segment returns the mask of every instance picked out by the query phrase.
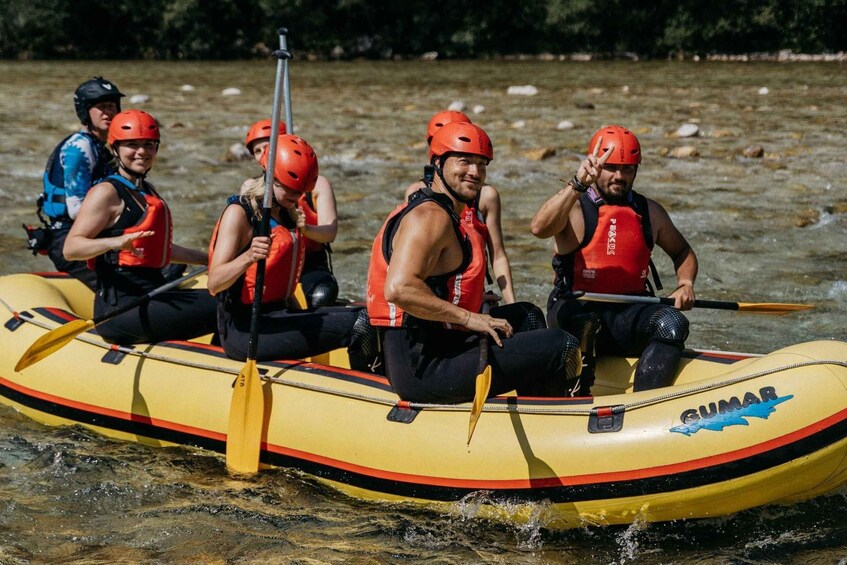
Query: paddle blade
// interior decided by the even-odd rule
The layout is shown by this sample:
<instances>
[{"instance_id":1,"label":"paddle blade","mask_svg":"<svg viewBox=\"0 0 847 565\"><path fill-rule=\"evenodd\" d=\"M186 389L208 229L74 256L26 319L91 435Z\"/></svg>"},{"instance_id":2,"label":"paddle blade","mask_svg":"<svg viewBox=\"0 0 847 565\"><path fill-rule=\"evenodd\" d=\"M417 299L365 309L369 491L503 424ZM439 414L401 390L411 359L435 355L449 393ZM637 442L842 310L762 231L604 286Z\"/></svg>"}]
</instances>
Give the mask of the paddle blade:
<instances>
[{"instance_id":1,"label":"paddle blade","mask_svg":"<svg viewBox=\"0 0 847 565\"><path fill-rule=\"evenodd\" d=\"M264 416L264 402L260 379L255 360L249 359L236 379L231 402L227 434L226 463L228 468L237 473L254 473L258 472L261 439Z\"/></svg>"},{"instance_id":2,"label":"paddle blade","mask_svg":"<svg viewBox=\"0 0 847 565\"><path fill-rule=\"evenodd\" d=\"M72 321L47 333L39 338L26 350L17 363L14 370L18 372L30 366L70 343L76 336L93 328L96 324L91 320L83 320L81 319Z\"/></svg>"},{"instance_id":3,"label":"paddle blade","mask_svg":"<svg viewBox=\"0 0 847 565\"><path fill-rule=\"evenodd\" d=\"M482 409L490 389L491 379L491 366L489 365L476 377L475 392L470 417L467 444L470 444L477 422L481 414Z\"/></svg>"},{"instance_id":4,"label":"paddle blade","mask_svg":"<svg viewBox=\"0 0 847 565\"><path fill-rule=\"evenodd\" d=\"M754 313L777 315L783 315L793 312L813 309L814 305L804 304L770 303L738 303L738 310Z\"/></svg>"}]
</instances>

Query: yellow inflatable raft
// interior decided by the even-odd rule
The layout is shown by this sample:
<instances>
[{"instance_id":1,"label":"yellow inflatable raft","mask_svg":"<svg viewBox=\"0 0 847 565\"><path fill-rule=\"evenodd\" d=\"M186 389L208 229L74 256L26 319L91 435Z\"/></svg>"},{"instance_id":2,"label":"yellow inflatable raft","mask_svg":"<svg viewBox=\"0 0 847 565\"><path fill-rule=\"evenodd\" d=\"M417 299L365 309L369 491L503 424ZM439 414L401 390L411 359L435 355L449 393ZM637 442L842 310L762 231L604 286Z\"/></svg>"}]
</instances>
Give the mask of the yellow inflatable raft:
<instances>
[{"instance_id":1,"label":"yellow inflatable raft","mask_svg":"<svg viewBox=\"0 0 847 565\"><path fill-rule=\"evenodd\" d=\"M725 515L764 504L798 502L836 489L847 482L847 344L831 340L800 344L760 356L688 350L674 387L631 393L635 359L600 359L593 398L569 399L495 398L486 403L471 445L466 445L470 405L449 406L400 403L385 379L317 362L283 361L259 364L266 407L261 456L262 464L296 468L353 496L376 501L422 503L443 510L472 507L477 516L512 520L536 520L551 529L591 524L626 524L636 520L663 521ZM108 346L93 332L80 335L72 343L16 374L14 367L21 354L41 335L76 317L91 319L91 293L75 280L58 274L19 274L0 277L0 300L6 312L0 345L0 400L46 424L81 424L109 436L158 446L183 444L224 452L233 381L244 363L226 358L220 348L205 343L170 342L133 347Z\"/></svg>"}]
</instances>

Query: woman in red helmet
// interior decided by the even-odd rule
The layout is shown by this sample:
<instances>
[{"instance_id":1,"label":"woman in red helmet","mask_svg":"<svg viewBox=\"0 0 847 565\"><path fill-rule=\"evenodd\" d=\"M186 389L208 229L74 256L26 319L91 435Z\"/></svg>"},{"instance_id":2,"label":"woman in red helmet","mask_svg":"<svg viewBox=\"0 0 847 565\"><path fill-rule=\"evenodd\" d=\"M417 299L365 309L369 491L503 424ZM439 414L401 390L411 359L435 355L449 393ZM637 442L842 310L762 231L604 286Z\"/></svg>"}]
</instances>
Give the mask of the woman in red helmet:
<instances>
[{"instance_id":1,"label":"woman in red helmet","mask_svg":"<svg viewBox=\"0 0 847 565\"><path fill-rule=\"evenodd\" d=\"M486 247L489 260L494 274L494 278L502 295L502 299L507 305L516 302L510 263L505 247L501 224L501 201L497 189L489 184L485 184L473 202L469 203L466 207L463 219L468 222L473 222L486 238ZM448 110L435 113L428 123L426 141L428 146L437 131L447 123L456 122L472 123L469 117L461 112ZM424 187L424 181L419 181L412 184L406 189L405 198Z\"/></svg>"},{"instance_id":2,"label":"woman in red helmet","mask_svg":"<svg viewBox=\"0 0 847 565\"><path fill-rule=\"evenodd\" d=\"M294 211L298 227L305 237L306 256L301 281L308 308L312 309L335 304L338 295L339 287L332 271L331 252L331 244L337 236L338 224L336 201L332 186L323 175L318 175L314 188L302 194ZM245 145L259 164L269 143L272 123L270 119L264 119L253 124L246 135ZM243 195L258 179L247 179L239 192ZM286 125L280 121L279 134L286 134Z\"/></svg>"},{"instance_id":3,"label":"woman in red helmet","mask_svg":"<svg viewBox=\"0 0 847 565\"><path fill-rule=\"evenodd\" d=\"M160 136L158 124L152 116L140 110L128 110L115 115L110 124L107 143L116 160L118 172L107 177L88 192L66 240L63 251L67 260L87 260L97 277L94 311L96 317L128 303L167 283L161 269L170 262L189 264L207 264L204 252L173 244L171 216L168 206L146 178L158 155ZM176 339L187 339L215 332L215 303L203 290L174 290L156 295L145 304L118 316L98 326L97 331L107 341L124 345Z\"/></svg>"},{"instance_id":4,"label":"woman in red helmet","mask_svg":"<svg viewBox=\"0 0 847 565\"><path fill-rule=\"evenodd\" d=\"M688 332L688 320L679 311L692 308L698 263L695 253L660 204L635 192L633 185L642 156L639 141L632 132L620 126L607 126L597 131L589 144L588 155L569 182L543 204L532 219L531 232L539 238L554 237L554 258L555 286L548 301L548 321L551 326L566 328L579 338L587 369L578 385L585 394L593 381L594 354L619 355L640 355L634 378L634 391L646 390L669 385L673 382ZM615 304L568 300L569 293L583 291L596 293L642 295L654 294L647 277L652 269L651 252L656 244L673 260L678 284L670 296L675 301L674 307L655 304Z\"/></svg>"},{"instance_id":5,"label":"woman in red helmet","mask_svg":"<svg viewBox=\"0 0 847 565\"><path fill-rule=\"evenodd\" d=\"M490 338L488 357L492 370L491 395L512 391L531 396L561 396L567 379L576 377L580 366L579 349L574 338L561 329L528 329L545 325L539 307L521 302L490 309L490 314L481 313L485 282L485 239L474 223L461 220L467 204L474 200L483 186L489 161L493 158L493 148L486 132L469 123L451 122L438 130L430 143L431 163L435 169L434 179L391 212L373 243L367 287L367 305L372 324L381 329L386 373L395 392L404 400L423 402L463 402L474 398L482 334Z\"/></svg>"},{"instance_id":6,"label":"woman in red helmet","mask_svg":"<svg viewBox=\"0 0 847 565\"><path fill-rule=\"evenodd\" d=\"M369 345L376 354L375 334L369 327L365 310L360 307L321 307L302 312L289 302L301 277L306 253L306 238L298 225L295 207L303 194L313 190L319 175L317 155L306 141L296 135L281 135L278 140L274 170L273 202L270 221L271 237L259 236L265 188L264 177L252 180L241 195L231 196L218 222L210 244L208 290L218 298L218 329L225 352L232 358L243 360L248 357L251 317L257 262L265 259L265 285L259 322L258 360L295 359L321 354L340 347L347 347L352 368L367 369L369 364L365 358ZM266 168L268 157L266 150L261 156L260 164Z\"/></svg>"}]
</instances>

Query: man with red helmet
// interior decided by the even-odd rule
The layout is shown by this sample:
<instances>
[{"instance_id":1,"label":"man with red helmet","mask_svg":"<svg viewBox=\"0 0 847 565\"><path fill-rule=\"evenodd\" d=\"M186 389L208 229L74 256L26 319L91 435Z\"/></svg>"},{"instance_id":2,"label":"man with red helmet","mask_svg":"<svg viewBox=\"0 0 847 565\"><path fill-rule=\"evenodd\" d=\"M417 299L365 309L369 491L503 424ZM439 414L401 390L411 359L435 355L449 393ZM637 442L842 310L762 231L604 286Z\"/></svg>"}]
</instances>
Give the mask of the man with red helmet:
<instances>
[{"instance_id":1,"label":"man with red helmet","mask_svg":"<svg viewBox=\"0 0 847 565\"><path fill-rule=\"evenodd\" d=\"M69 261L86 261L96 276L94 316L106 314L149 293L165 284L167 280L162 270L171 261L181 264L206 264L206 255L201 251L173 244L171 215L169 207L146 178L158 155L160 138L158 122L149 114L139 110L128 110L113 116L106 141L118 165L118 172L108 176L88 191L65 241L63 252ZM145 303L99 325L96 330L106 341L123 345L191 338L215 332L215 302L204 291L176 289L153 296Z\"/></svg>"},{"instance_id":2,"label":"man with red helmet","mask_svg":"<svg viewBox=\"0 0 847 565\"><path fill-rule=\"evenodd\" d=\"M578 345L574 338L561 329L521 330L545 325L539 308L521 302L491 309L490 315L481 313L485 281L485 240L473 224L460 220L466 205L477 196L485 181L487 167L493 156L492 142L483 130L469 123L451 122L438 129L430 143L432 174L425 172L426 185L390 214L373 243L367 287L367 305L371 323L381 329L386 373L395 392L406 401L460 403L474 398L481 336L489 337L492 374L490 394L495 395L515 390L520 394L536 396L562 396L566 377L576 377L580 368Z\"/></svg>"},{"instance_id":3,"label":"man with red helmet","mask_svg":"<svg viewBox=\"0 0 847 565\"><path fill-rule=\"evenodd\" d=\"M294 210L298 227L305 237L306 256L301 279L301 284L307 307L311 309L335 304L340 289L332 270L331 244L336 238L338 230L338 215L335 195L329 180L322 175L318 175L314 188L301 194L298 204ZM272 124L271 119L264 119L256 122L250 127L245 138L245 145L254 157L257 163L260 163L269 144ZM255 179L248 179L243 183L240 193L244 193L255 183ZM286 126L284 122L279 122L279 134L286 134Z\"/></svg>"},{"instance_id":4,"label":"man with red helmet","mask_svg":"<svg viewBox=\"0 0 847 565\"><path fill-rule=\"evenodd\" d=\"M642 156L639 141L632 132L620 126L607 126L597 131L590 141L587 155L572 178L540 207L531 221L531 233L540 238L554 237L554 256L555 286L548 300L548 324L566 328L579 338L587 369L577 385L584 394L593 382L594 355L640 356L634 379L634 391L645 390L670 385L675 377L688 331L688 321L679 311L692 309L695 297L693 288L698 269L698 262L694 251L660 204L635 192L633 185ZM572 293L579 291L612 294L646 295L654 293L647 277L653 268L650 257L656 244L673 260L678 285L670 295L674 300L674 307L657 304L615 304L572 300Z\"/></svg>"},{"instance_id":5,"label":"man with red helmet","mask_svg":"<svg viewBox=\"0 0 847 565\"><path fill-rule=\"evenodd\" d=\"M501 202L500 195L494 186L485 183L474 200L466 205L462 220L475 223L478 230L482 232L486 240L486 248L496 283L506 304L513 304L516 300L509 258L505 246L501 223ZM447 123L456 122L472 123L469 117L461 112L448 110L435 113L428 123L426 141L428 146L437 131ZM405 191L405 199L425 186L422 180L411 184Z\"/></svg>"},{"instance_id":6,"label":"man with red helmet","mask_svg":"<svg viewBox=\"0 0 847 565\"><path fill-rule=\"evenodd\" d=\"M298 228L296 206L303 194L313 190L319 177L318 159L312 147L299 136L287 134L279 136L274 167L274 183L269 236L260 236L265 188L264 176L246 184L241 194L231 196L215 228L209 248L209 265L208 290L218 298L218 327L224 351L232 358L244 360L248 357L252 308L258 261L265 260L265 279L259 323L258 360L295 359L317 355L346 346L352 368L367 370L376 352L375 332L369 326L364 308L323 306L305 311L290 307L294 291L302 276L306 249L304 232ZM263 151L260 161L261 167L267 168L268 151ZM368 354L369 343L374 353Z\"/></svg>"}]
</instances>

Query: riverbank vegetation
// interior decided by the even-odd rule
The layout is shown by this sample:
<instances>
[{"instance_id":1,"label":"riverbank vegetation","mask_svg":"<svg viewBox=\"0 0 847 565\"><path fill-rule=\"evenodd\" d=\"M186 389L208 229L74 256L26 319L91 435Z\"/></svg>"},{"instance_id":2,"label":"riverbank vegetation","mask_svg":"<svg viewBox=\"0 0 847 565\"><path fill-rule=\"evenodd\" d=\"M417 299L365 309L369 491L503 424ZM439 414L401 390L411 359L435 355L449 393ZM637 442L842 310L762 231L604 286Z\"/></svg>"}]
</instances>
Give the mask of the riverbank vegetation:
<instances>
[{"instance_id":1,"label":"riverbank vegetation","mask_svg":"<svg viewBox=\"0 0 847 565\"><path fill-rule=\"evenodd\" d=\"M847 35L838 27L847 21L847 0L662 0L640 3L622 0L540 0L529 2L506 0L398 0L378 2L371 0L152 0L140 4L127 0L7 0L0 5L0 57L10 59L238 59L264 57L275 45L278 25L290 27L289 45L297 56L320 58L472 58L497 56L584 53L597 57L659 58L754 53L830 53L847 51Z\"/></svg>"}]
</instances>

